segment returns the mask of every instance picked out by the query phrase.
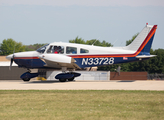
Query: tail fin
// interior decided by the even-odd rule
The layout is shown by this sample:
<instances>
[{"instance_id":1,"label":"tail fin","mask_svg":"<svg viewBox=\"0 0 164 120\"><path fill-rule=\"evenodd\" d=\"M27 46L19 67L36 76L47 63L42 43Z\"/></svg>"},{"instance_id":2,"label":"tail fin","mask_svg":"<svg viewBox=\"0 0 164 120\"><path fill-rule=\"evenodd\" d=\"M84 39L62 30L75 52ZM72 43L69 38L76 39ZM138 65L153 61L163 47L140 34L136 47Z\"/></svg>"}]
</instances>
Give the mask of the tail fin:
<instances>
[{"instance_id":1,"label":"tail fin","mask_svg":"<svg viewBox=\"0 0 164 120\"><path fill-rule=\"evenodd\" d=\"M157 27L157 25L146 25L144 28L134 40L131 44L125 47L125 49L129 50L136 51L137 56L139 53L142 54L149 54L153 40Z\"/></svg>"}]
</instances>

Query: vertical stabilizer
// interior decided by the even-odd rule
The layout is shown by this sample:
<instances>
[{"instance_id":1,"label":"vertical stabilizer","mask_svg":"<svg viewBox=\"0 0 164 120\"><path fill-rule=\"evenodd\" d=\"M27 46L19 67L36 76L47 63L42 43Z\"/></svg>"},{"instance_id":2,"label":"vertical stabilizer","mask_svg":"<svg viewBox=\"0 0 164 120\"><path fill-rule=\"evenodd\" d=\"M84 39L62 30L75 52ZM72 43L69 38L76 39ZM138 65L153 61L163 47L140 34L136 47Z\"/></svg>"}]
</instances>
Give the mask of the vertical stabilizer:
<instances>
[{"instance_id":1,"label":"vertical stabilizer","mask_svg":"<svg viewBox=\"0 0 164 120\"><path fill-rule=\"evenodd\" d=\"M150 51L153 40L157 26L158 25L146 25L144 28L134 40L131 44L125 47L125 49L135 51L139 54L141 52L145 53L149 53Z\"/></svg>"}]
</instances>

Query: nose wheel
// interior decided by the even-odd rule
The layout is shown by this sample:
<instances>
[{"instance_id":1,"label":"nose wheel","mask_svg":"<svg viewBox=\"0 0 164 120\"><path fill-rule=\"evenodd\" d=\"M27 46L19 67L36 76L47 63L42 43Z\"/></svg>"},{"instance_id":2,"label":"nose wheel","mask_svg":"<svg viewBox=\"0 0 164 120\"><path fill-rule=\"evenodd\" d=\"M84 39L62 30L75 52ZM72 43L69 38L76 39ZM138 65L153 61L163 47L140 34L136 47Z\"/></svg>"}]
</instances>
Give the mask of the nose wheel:
<instances>
[{"instance_id":1,"label":"nose wheel","mask_svg":"<svg viewBox=\"0 0 164 120\"><path fill-rule=\"evenodd\" d=\"M22 80L26 82L30 81L30 78L23 78Z\"/></svg>"}]
</instances>

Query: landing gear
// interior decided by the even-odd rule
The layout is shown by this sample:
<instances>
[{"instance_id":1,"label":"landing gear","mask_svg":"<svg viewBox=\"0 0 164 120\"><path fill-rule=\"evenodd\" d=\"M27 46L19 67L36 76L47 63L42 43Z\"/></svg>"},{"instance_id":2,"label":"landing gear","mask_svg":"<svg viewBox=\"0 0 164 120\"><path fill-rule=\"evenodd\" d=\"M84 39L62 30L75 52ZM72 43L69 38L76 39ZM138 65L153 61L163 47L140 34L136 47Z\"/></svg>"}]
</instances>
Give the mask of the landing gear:
<instances>
[{"instance_id":1,"label":"landing gear","mask_svg":"<svg viewBox=\"0 0 164 120\"><path fill-rule=\"evenodd\" d=\"M66 82L67 79L59 79L60 82Z\"/></svg>"},{"instance_id":2,"label":"landing gear","mask_svg":"<svg viewBox=\"0 0 164 120\"><path fill-rule=\"evenodd\" d=\"M30 78L22 78L23 81L26 82L30 81Z\"/></svg>"},{"instance_id":3,"label":"landing gear","mask_svg":"<svg viewBox=\"0 0 164 120\"><path fill-rule=\"evenodd\" d=\"M68 81L73 81L74 80L74 76L73 78L68 79Z\"/></svg>"},{"instance_id":4,"label":"landing gear","mask_svg":"<svg viewBox=\"0 0 164 120\"><path fill-rule=\"evenodd\" d=\"M62 67L62 73L56 75L55 78L55 79L59 79L60 82L66 82L68 80L69 81L73 81L75 77L77 77L81 75L80 73L72 72L73 71L67 72L66 73L67 68L66 67Z\"/></svg>"},{"instance_id":5,"label":"landing gear","mask_svg":"<svg viewBox=\"0 0 164 120\"><path fill-rule=\"evenodd\" d=\"M31 81L29 80L32 79L28 77L31 71L32 70L28 69L26 70L29 71L21 75L21 79L25 82Z\"/></svg>"},{"instance_id":6,"label":"landing gear","mask_svg":"<svg viewBox=\"0 0 164 120\"><path fill-rule=\"evenodd\" d=\"M66 79L59 79L60 82L66 82L68 80ZM73 81L74 79L74 77L70 78L69 77L68 81Z\"/></svg>"},{"instance_id":7,"label":"landing gear","mask_svg":"<svg viewBox=\"0 0 164 120\"><path fill-rule=\"evenodd\" d=\"M23 73L20 77L23 81L28 82L26 81L30 81L30 79L38 76L40 74L36 73L29 73L31 72L28 68L28 72Z\"/></svg>"}]
</instances>

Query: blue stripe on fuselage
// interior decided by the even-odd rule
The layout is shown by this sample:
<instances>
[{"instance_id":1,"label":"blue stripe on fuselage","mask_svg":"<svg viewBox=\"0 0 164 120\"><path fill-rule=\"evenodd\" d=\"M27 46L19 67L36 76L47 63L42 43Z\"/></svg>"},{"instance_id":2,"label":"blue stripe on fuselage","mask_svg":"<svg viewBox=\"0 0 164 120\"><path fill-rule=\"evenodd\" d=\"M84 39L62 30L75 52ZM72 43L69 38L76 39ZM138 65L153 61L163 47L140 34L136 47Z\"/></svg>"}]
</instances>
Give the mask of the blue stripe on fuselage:
<instances>
[{"instance_id":1,"label":"blue stripe on fuselage","mask_svg":"<svg viewBox=\"0 0 164 120\"><path fill-rule=\"evenodd\" d=\"M76 64L80 67L83 68L88 67L101 66L106 65L110 65L124 63L130 62L139 61L139 59L135 57L108 57L110 58L106 57L104 58L73 58L76 60Z\"/></svg>"}]
</instances>

